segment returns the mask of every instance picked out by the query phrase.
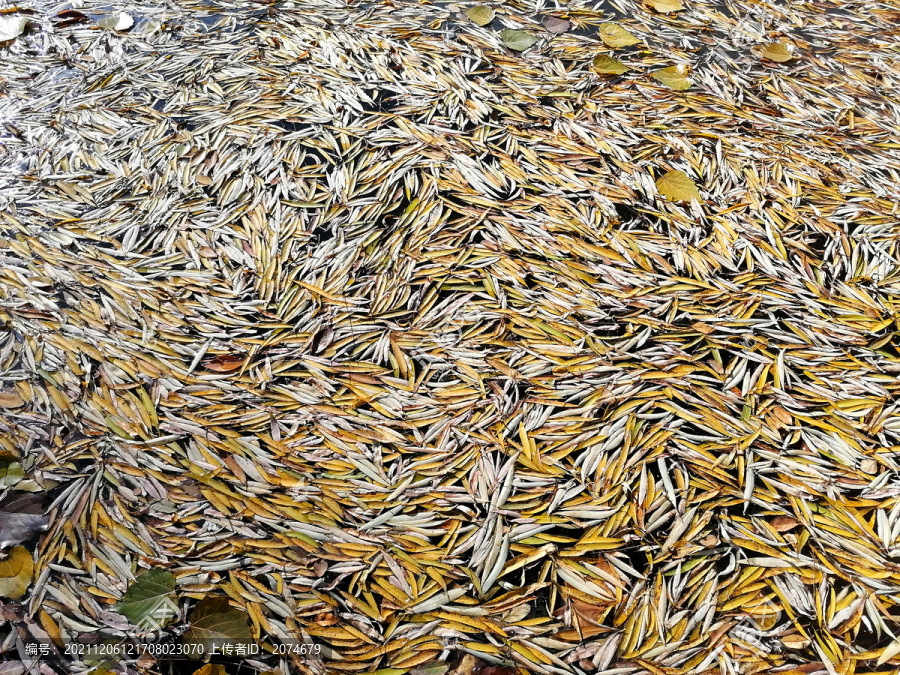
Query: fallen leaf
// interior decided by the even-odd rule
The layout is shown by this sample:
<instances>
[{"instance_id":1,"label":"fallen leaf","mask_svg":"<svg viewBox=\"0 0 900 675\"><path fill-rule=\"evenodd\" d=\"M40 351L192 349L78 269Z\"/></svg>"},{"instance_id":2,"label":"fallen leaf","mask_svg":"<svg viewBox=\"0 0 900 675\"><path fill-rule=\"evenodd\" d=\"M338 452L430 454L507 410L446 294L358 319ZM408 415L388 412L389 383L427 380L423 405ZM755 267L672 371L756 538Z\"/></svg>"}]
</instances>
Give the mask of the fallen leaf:
<instances>
[{"instance_id":1,"label":"fallen leaf","mask_svg":"<svg viewBox=\"0 0 900 675\"><path fill-rule=\"evenodd\" d=\"M611 23L604 23L599 26L598 31L598 35L605 44L612 48L621 48L630 46L639 43L641 40L622 27L617 24Z\"/></svg>"},{"instance_id":2,"label":"fallen leaf","mask_svg":"<svg viewBox=\"0 0 900 675\"><path fill-rule=\"evenodd\" d=\"M205 364L205 368L213 372L230 372L238 369L244 364L244 358L226 354L215 357Z\"/></svg>"},{"instance_id":3,"label":"fallen leaf","mask_svg":"<svg viewBox=\"0 0 900 675\"><path fill-rule=\"evenodd\" d=\"M484 5L477 5L466 10L465 13L468 18L476 24L480 26L485 26L491 23L495 16L495 12L491 7Z\"/></svg>"},{"instance_id":4,"label":"fallen leaf","mask_svg":"<svg viewBox=\"0 0 900 675\"><path fill-rule=\"evenodd\" d=\"M0 488L5 488L14 486L23 480L25 474L21 466L18 462L4 461L0 461Z\"/></svg>"},{"instance_id":5,"label":"fallen leaf","mask_svg":"<svg viewBox=\"0 0 900 675\"><path fill-rule=\"evenodd\" d=\"M765 45L762 51L762 55L769 60L781 63L789 61L796 58L794 45L783 42L772 42Z\"/></svg>"},{"instance_id":6,"label":"fallen leaf","mask_svg":"<svg viewBox=\"0 0 900 675\"><path fill-rule=\"evenodd\" d=\"M606 75L614 74L617 75L628 71L630 68L617 59L604 54L599 54L593 59L592 66L593 70L599 74Z\"/></svg>"},{"instance_id":7,"label":"fallen leaf","mask_svg":"<svg viewBox=\"0 0 900 675\"><path fill-rule=\"evenodd\" d=\"M686 68L682 65L677 65L658 70L651 73L652 77L668 88L679 91L688 89L693 83L691 79L687 76Z\"/></svg>"},{"instance_id":8,"label":"fallen leaf","mask_svg":"<svg viewBox=\"0 0 900 675\"><path fill-rule=\"evenodd\" d=\"M97 25L108 30L124 31L132 27L134 23L133 19L130 15L123 12L117 12L104 17L97 22Z\"/></svg>"},{"instance_id":9,"label":"fallen leaf","mask_svg":"<svg viewBox=\"0 0 900 675\"><path fill-rule=\"evenodd\" d=\"M782 533L790 531L800 525L800 521L795 518L787 516L779 516L772 520L770 524L777 532Z\"/></svg>"},{"instance_id":10,"label":"fallen leaf","mask_svg":"<svg viewBox=\"0 0 900 675\"><path fill-rule=\"evenodd\" d=\"M567 20L551 16L545 16L542 20L542 24L549 32L558 34L567 32L571 27L571 23Z\"/></svg>"},{"instance_id":11,"label":"fallen leaf","mask_svg":"<svg viewBox=\"0 0 900 675\"><path fill-rule=\"evenodd\" d=\"M677 12L685 8L681 0L649 0L649 4L658 12L663 13Z\"/></svg>"},{"instance_id":12,"label":"fallen leaf","mask_svg":"<svg viewBox=\"0 0 900 675\"><path fill-rule=\"evenodd\" d=\"M414 667L410 672L410 675L444 675L449 669L449 665L440 661L430 661Z\"/></svg>"},{"instance_id":13,"label":"fallen leaf","mask_svg":"<svg viewBox=\"0 0 900 675\"><path fill-rule=\"evenodd\" d=\"M210 597L202 600L195 606L189 617L190 628L184 634L183 638L184 644L193 647L202 647L205 653L209 653L214 647L220 651L224 645L235 645L249 642L250 634L246 614L230 606L227 598L221 597Z\"/></svg>"},{"instance_id":14,"label":"fallen leaf","mask_svg":"<svg viewBox=\"0 0 900 675\"><path fill-rule=\"evenodd\" d=\"M174 575L167 571L159 569L151 569L139 574L129 587L119 603L114 606L114 610L126 617L132 624L147 630L154 630L164 626L178 614L178 608L174 594L176 582Z\"/></svg>"},{"instance_id":15,"label":"fallen leaf","mask_svg":"<svg viewBox=\"0 0 900 675\"><path fill-rule=\"evenodd\" d=\"M33 561L32 554L24 546L15 546L10 550L6 559L0 561L0 597L16 600L22 598L33 579Z\"/></svg>"},{"instance_id":16,"label":"fallen leaf","mask_svg":"<svg viewBox=\"0 0 900 675\"><path fill-rule=\"evenodd\" d=\"M500 32L500 37L504 44L510 49L516 51L524 51L533 45L538 39L526 32L517 30L505 29Z\"/></svg>"},{"instance_id":17,"label":"fallen leaf","mask_svg":"<svg viewBox=\"0 0 900 675\"><path fill-rule=\"evenodd\" d=\"M28 20L27 17L19 15L10 15L8 16L0 16L0 42L5 42L13 40L21 35Z\"/></svg>"},{"instance_id":18,"label":"fallen leaf","mask_svg":"<svg viewBox=\"0 0 900 675\"><path fill-rule=\"evenodd\" d=\"M227 672L222 664L215 664L209 663L194 672L194 675L227 675Z\"/></svg>"},{"instance_id":19,"label":"fallen leaf","mask_svg":"<svg viewBox=\"0 0 900 675\"><path fill-rule=\"evenodd\" d=\"M659 193L671 201L689 201L694 198L702 202L702 197L696 185L692 179L683 172L679 170L671 170L656 180L656 186Z\"/></svg>"},{"instance_id":20,"label":"fallen leaf","mask_svg":"<svg viewBox=\"0 0 900 675\"><path fill-rule=\"evenodd\" d=\"M16 393L12 393L0 392L0 408L16 408L22 406L24 403L23 399Z\"/></svg>"},{"instance_id":21,"label":"fallen leaf","mask_svg":"<svg viewBox=\"0 0 900 675\"><path fill-rule=\"evenodd\" d=\"M38 493L12 493L0 502L0 549L19 544L30 539L47 527L48 519L44 514L45 508L45 495Z\"/></svg>"}]
</instances>

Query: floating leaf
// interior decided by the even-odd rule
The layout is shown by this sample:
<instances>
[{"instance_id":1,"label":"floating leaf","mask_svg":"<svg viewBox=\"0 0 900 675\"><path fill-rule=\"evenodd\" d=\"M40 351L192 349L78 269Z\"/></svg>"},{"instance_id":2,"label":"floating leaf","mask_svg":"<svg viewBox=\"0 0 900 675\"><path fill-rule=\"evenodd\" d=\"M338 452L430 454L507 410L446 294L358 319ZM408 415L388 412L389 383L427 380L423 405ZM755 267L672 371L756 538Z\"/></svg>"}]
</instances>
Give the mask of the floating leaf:
<instances>
[{"instance_id":1,"label":"floating leaf","mask_svg":"<svg viewBox=\"0 0 900 675\"><path fill-rule=\"evenodd\" d=\"M693 180L683 172L679 170L671 170L659 178L656 182L658 192L671 201L689 201L692 199L702 200L699 190Z\"/></svg>"},{"instance_id":2,"label":"floating leaf","mask_svg":"<svg viewBox=\"0 0 900 675\"><path fill-rule=\"evenodd\" d=\"M430 661L417 666L410 671L410 675L443 675L449 670L449 666L447 663L440 661Z\"/></svg>"},{"instance_id":3,"label":"floating leaf","mask_svg":"<svg viewBox=\"0 0 900 675\"><path fill-rule=\"evenodd\" d=\"M491 7L484 5L477 5L466 10L465 13L468 18L479 26L485 26L491 23L495 16L495 12Z\"/></svg>"},{"instance_id":4,"label":"floating leaf","mask_svg":"<svg viewBox=\"0 0 900 675\"><path fill-rule=\"evenodd\" d=\"M630 46L639 43L640 39L635 36L625 29L617 24L611 23L604 23L599 26L598 34L605 44L613 48L621 48Z\"/></svg>"},{"instance_id":5,"label":"floating leaf","mask_svg":"<svg viewBox=\"0 0 900 675\"><path fill-rule=\"evenodd\" d=\"M786 62L796 58L795 49L793 45L785 42L771 42L764 46L761 54L768 59L780 63Z\"/></svg>"},{"instance_id":6,"label":"floating leaf","mask_svg":"<svg viewBox=\"0 0 900 675\"><path fill-rule=\"evenodd\" d=\"M28 18L20 15L10 15L8 16L0 16L0 42L5 42L13 40L23 33Z\"/></svg>"},{"instance_id":7,"label":"floating leaf","mask_svg":"<svg viewBox=\"0 0 900 675\"><path fill-rule=\"evenodd\" d=\"M44 494L28 493L13 493L0 502L0 548L4 548L21 543L30 539L47 527L48 519L44 514L45 508L45 498Z\"/></svg>"},{"instance_id":8,"label":"floating leaf","mask_svg":"<svg viewBox=\"0 0 900 675\"><path fill-rule=\"evenodd\" d=\"M685 90L691 87L693 82L687 75L686 68L682 65L678 65L651 72L652 77L668 88L679 91Z\"/></svg>"},{"instance_id":9,"label":"floating leaf","mask_svg":"<svg viewBox=\"0 0 900 675\"><path fill-rule=\"evenodd\" d=\"M876 666L880 666L889 661L900 653L900 638L898 638L885 647L876 662Z\"/></svg>"},{"instance_id":10,"label":"floating leaf","mask_svg":"<svg viewBox=\"0 0 900 675\"><path fill-rule=\"evenodd\" d=\"M130 15L122 12L118 12L104 17L97 22L98 26L109 30L122 31L129 29L134 25L134 20Z\"/></svg>"},{"instance_id":11,"label":"floating leaf","mask_svg":"<svg viewBox=\"0 0 900 675\"><path fill-rule=\"evenodd\" d=\"M24 404L24 400L19 395L15 393L0 392L0 408L16 408L21 406Z\"/></svg>"},{"instance_id":12,"label":"floating leaf","mask_svg":"<svg viewBox=\"0 0 900 675\"><path fill-rule=\"evenodd\" d=\"M599 54L593 59L592 66L593 70L599 74L607 75L610 74L621 74L629 70L630 68L617 59L605 54Z\"/></svg>"},{"instance_id":13,"label":"floating leaf","mask_svg":"<svg viewBox=\"0 0 900 675\"><path fill-rule=\"evenodd\" d=\"M175 577L169 572L159 569L153 569L141 573L129 587L120 602L113 606L115 610L126 617L132 624L147 630L153 630L167 624L179 612L174 596L175 585Z\"/></svg>"},{"instance_id":14,"label":"floating leaf","mask_svg":"<svg viewBox=\"0 0 900 675\"><path fill-rule=\"evenodd\" d=\"M239 369L243 364L245 359L243 358L231 355L221 355L212 359L204 365L206 369L215 372L230 372Z\"/></svg>"},{"instance_id":15,"label":"floating leaf","mask_svg":"<svg viewBox=\"0 0 900 675\"><path fill-rule=\"evenodd\" d=\"M215 647L220 651L224 645L233 645L249 642L250 636L246 614L230 606L227 599L223 597L214 597L201 600L193 610L190 616L190 629L183 635L184 644L201 648L208 653ZM191 649L192 654L196 650Z\"/></svg>"},{"instance_id":16,"label":"floating leaf","mask_svg":"<svg viewBox=\"0 0 900 675\"><path fill-rule=\"evenodd\" d=\"M567 32L571 27L571 23L567 20L551 16L546 16L542 18L542 23L549 32L558 34Z\"/></svg>"},{"instance_id":17,"label":"floating leaf","mask_svg":"<svg viewBox=\"0 0 900 675\"><path fill-rule=\"evenodd\" d=\"M680 0L649 0L649 4L658 12L663 13L667 13L676 12L684 9L684 6Z\"/></svg>"},{"instance_id":18,"label":"floating leaf","mask_svg":"<svg viewBox=\"0 0 900 675\"><path fill-rule=\"evenodd\" d=\"M21 465L17 462L13 462L2 460L0 463L0 488L12 487L22 481L25 475Z\"/></svg>"},{"instance_id":19,"label":"floating leaf","mask_svg":"<svg viewBox=\"0 0 900 675\"><path fill-rule=\"evenodd\" d=\"M33 563L32 554L24 546L16 546L10 550L7 559L0 561L0 597L16 600L22 598L33 579Z\"/></svg>"},{"instance_id":20,"label":"floating leaf","mask_svg":"<svg viewBox=\"0 0 900 675\"><path fill-rule=\"evenodd\" d=\"M505 29L500 32L500 37L504 44L510 49L516 51L523 51L533 45L538 40L534 36L526 32L517 30Z\"/></svg>"}]
</instances>

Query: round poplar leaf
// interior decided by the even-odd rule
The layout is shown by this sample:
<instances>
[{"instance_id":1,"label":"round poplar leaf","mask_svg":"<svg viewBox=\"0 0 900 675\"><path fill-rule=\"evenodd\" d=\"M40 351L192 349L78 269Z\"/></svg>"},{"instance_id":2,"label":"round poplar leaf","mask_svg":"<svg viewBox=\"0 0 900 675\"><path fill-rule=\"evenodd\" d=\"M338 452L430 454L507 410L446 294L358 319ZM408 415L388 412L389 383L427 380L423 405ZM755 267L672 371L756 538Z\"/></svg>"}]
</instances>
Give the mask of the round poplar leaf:
<instances>
[{"instance_id":1,"label":"round poplar leaf","mask_svg":"<svg viewBox=\"0 0 900 675\"><path fill-rule=\"evenodd\" d=\"M663 13L667 13L676 12L684 9L684 6L680 0L649 0L649 4L658 12Z\"/></svg>"},{"instance_id":2,"label":"round poplar leaf","mask_svg":"<svg viewBox=\"0 0 900 675\"><path fill-rule=\"evenodd\" d=\"M120 602L113 606L115 610L126 617L133 625L152 630L166 625L179 612L174 593L176 584L174 575L164 570L152 569L141 573L129 587Z\"/></svg>"},{"instance_id":3,"label":"round poplar leaf","mask_svg":"<svg viewBox=\"0 0 900 675\"><path fill-rule=\"evenodd\" d=\"M534 36L526 32L517 30L505 29L500 32L500 37L504 44L510 49L516 51L524 51L533 45L538 40Z\"/></svg>"},{"instance_id":4,"label":"round poplar leaf","mask_svg":"<svg viewBox=\"0 0 900 675\"><path fill-rule=\"evenodd\" d=\"M631 69L616 59L605 54L601 54L596 56L593 60L592 66L593 70L599 74L606 75L619 75Z\"/></svg>"},{"instance_id":5,"label":"round poplar leaf","mask_svg":"<svg viewBox=\"0 0 900 675\"><path fill-rule=\"evenodd\" d=\"M571 23L567 20L551 16L546 16L542 19L542 23L549 32L558 34L567 32L571 27Z\"/></svg>"},{"instance_id":6,"label":"round poplar leaf","mask_svg":"<svg viewBox=\"0 0 900 675\"><path fill-rule=\"evenodd\" d=\"M477 5L466 10L465 13L468 18L476 24L480 26L484 26L490 23L495 18L495 13L493 9L485 5Z\"/></svg>"},{"instance_id":7,"label":"round poplar leaf","mask_svg":"<svg viewBox=\"0 0 900 675\"><path fill-rule=\"evenodd\" d=\"M671 201L689 201L694 198L702 202L702 197L694 181L686 174L679 170L671 170L656 180L656 186L659 193Z\"/></svg>"},{"instance_id":8,"label":"round poplar leaf","mask_svg":"<svg viewBox=\"0 0 900 675\"><path fill-rule=\"evenodd\" d=\"M0 488L4 488L11 487L19 483L24 479L25 473L20 463L6 460L0 461Z\"/></svg>"},{"instance_id":9,"label":"round poplar leaf","mask_svg":"<svg viewBox=\"0 0 900 675\"><path fill-rule=\"evenodd\" d=\"M599 26L598 34L605 44L612 48L621 48L630 46L639 43L641 40L632 34L624 28L616 24L610 23L604 23Z\"/></svg>"},{"instance_id":10,"label":"round poplar leaf","mask_svg":"<svg viewBox=\"0 0 900 675\"><path fill-rule=\"evenodd\" d=\"M10 16L0 16L0 42L5 42L13 40L23 33L28 17L15 15Z\"/></svg>"},{"instance_id":11,"label":"round poplar leaf","mask_svg":"<svg viewBox=\"0 0 900 675\"><path fill-rule=\"evenodd\" d=\"M184 645L203 648L203 653L210 653L214 647L220 651L226 645L235 645L241 643L248 643L250 639L250 632L247 621L247 614L231 607L225 597L214 597L201 600L190 614L190 628L183 635ZM189 653L199 653L200 649L191 649Z\"/></svg>"},{"instance_id":12,"label":"round poplar leaf","mask_svg":"<svg viewBox=\"0 0 900 675\"><path fill-rule=\"evenodd\" d=\"M33 579L33 562L32 555L24 546L15 546L10 551L6 559L0 562L0 597L17 600L22 598Z\"/></svg>"},{"instance_id":13,"label":"round poplar leaf","mask_svg":"<svg viewBox=\"0 0 900 675\"><path fill-rule=\"evenodd\" d=\"M762 51L762 55L769 60L781 63L789 61L796 58L795 50L793 45L785 42L774 42L766 44Z\"/></svg>"},{"instance_id":14,"label":"round poplar leaf","mask_svg":"<svg viewBox=\"0 0 900 675\"><path fill-rule=\"evenodd\" d=\"M109 30L122 31L126 30L132 27L134 23L133 18L126 13L118 12L104 17L97 22L98 26Z\"/></svg>"},{"instance_id":15,"label":"round poplar leaf","mask_svg":"<svg viewBox=\"0 0 900 675\"><path fill-rule=\"evenodd\" d=\"M651 73L652 77L668 88L679 91L685 90L691 87L693 83L691 79L687 76L685 67L680 65L670 67L655 71Z\"/></svg>"}]
</instances>

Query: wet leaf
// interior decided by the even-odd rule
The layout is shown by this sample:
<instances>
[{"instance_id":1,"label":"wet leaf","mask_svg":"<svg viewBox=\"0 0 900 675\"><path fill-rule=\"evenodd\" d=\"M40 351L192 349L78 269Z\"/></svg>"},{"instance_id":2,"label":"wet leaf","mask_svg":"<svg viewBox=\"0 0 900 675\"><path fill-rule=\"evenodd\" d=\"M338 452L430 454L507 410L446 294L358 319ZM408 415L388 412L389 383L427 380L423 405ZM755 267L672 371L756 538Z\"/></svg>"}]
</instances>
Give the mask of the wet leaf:
<instances>
[{"instance_id":1,"label":"wet leaf","mask_svg":"<svg viewBox=\"0 0 900 675\"><path fill-rule=\"evenodd\" d=\"M32 554L24 546L15 546L10 550L6 559L0 561L0 597L16 600L22 598L33 579L33 561Z\"/></svg>"},{"instance_id":2,"label":"wet leaf","mask_svg":"<svg viewBox=\"0 0 900 675\"><path fill-rule=\"evenodd\" d=\"M638 43L642 41L620 25L612 23L604 23L599 26L598 35L605 44L613 48L621 48L630 46Z\"/></svg>"},{"instance_id":3,"label":"wet leaf","mask_svg":"<svg viewBox=\"0 0 900 675\"><path fill-rule=\"evenodd\" d=\"M571 23L567 20L551 16L545 16L542 20L542 24L549 32L558 34L567 32L571 27Z\"/></svg>"},{"instance_id":4,"label":"wet leaf","mask_svg":"<svg viewBox=\"0 0 900 675\"><path fill-rule=\"evenodd\" d=\"M504 44L510 49L516 51L524 51L533 45L538 40L534 36L526 32L517 30L505 29L500 32L500 37Z\"/></svg>"},{"instance_id":5,"label":"wet leaf","mask_svg":"<svg viewBox=\"0 0 900 675\"><path fill-rule=\"evenodd\" d=\"M681 0L648 0L649 3L654 10L661 13L667 13L676 12L685 8Z\"/></svg>"},{"instance_id":6,"label":"wet leaf","mask_svg":"<svg viewBox=\"0 0 900 675\"><path fill-rule=\"evenodd\" d=\"M765 45L762 51L762 55L769 60L780 63L786 62L796 58L794 45L784 42L772 42Z\"/></svg>"},{"instance_id":7,"label":"wet leaf","mask_svg":"<svg viewBox=\"0 0 900 675\"><path fill-rule=\"evenodd\" d=\"M0 463L0 488L7 488L15 485L22 481L25 475L21 465L17 462L2 460Z\"/></svg>"},{"instance_id":8,"label":"wet leaf","mask_svg":"<svg viewBox=\"0 0 900 675\"><path fill-rule=\"evenodd\" d=\"M678 65L651 72L652 77L668 88L679 91L685 90L691 87L693 82L687 75L686 68L682 65Z\"/></svg>"},{"instance_id":9,"label":"wet leaf","mask_svg":"<svg viewBox=\"0 0 900 675\"><path fill-rule=\"evenodd\" d=\"M212 597L201 600L192 611L189 618L190 627L183 637L184 644L194 646L202 646L207 653L215 646L220 651L223 645L234 645L247 642L250 637L246 614L230 606L227 598L221 597Z\"/></svg>"},{"instance_id":10,"label":"wet leaf","mask_svg":"<svg viewBox=\"0 0 900 675\"><path fill-rule=\"evenodd\" d=\"M16 408L21 406L25 403L19 395L15 393L0 392L0 408Z\"/></svg>"},{"instance_id":11,"label":"wet leaf","mask_svg":"<svg viewBox=\"0 0 900 675\"><path fill-rule=\"evenodd\" d=\"M495 11L491 7L484 5L477 5L466 10L465 13L468 18L476 24L480 26L485 26L491 23L495 16Z\"/></svg>"},{"instance_id":12,"label":"wet leaf","mask_svg":"<svg viewBox=\"0 0 900 675\"><path fill-rule=\"evenodd\" d=\"M134 20L129 14L122 12L117 12L104 17L97 22L97 25L108 30L123 31L127 30L134 25Z\"/></svg>"},{"instance_id":13,"label":"wet leaf","mask_svg":"<svg viewBox=\"0 0 900 675\"><path fill-rule=\"evenodd\" d=\"M47 527L48 519L44 514L45 508L45 495L37 493L21 493L15 492L0 501L0 548L4 548L21 543L30 539Z\"/></svg>"},{"instance_id":14,"label":"wet leaf","mask_svg":"<svg viewBox=\"0 0 900 675\"><path fill-rule=\"evenodd\" d=\"M695 199L702 201L702 197L696 185L692 179L683 172L679 170L671 170L656 180L656 186L659 193L671 201L688 201Z\"/></svg>"},{"instance_id":15,"label":"wet leaf","mask_svg":"<svg viewBox=\"0 0 900 675\"><path fill-rule=\"evenodd\" d=\"M28 20L27 17L20 15L0 15L0 42L5 42L13 40L23 33Z\"/></svg>"},{"instance_id":16,"label":"wet leaf","mask_svg":"<svg viewBox=\"0 0 900 675\"><path fill-rule=\"evenodd\" d=\"M608 75L614 74L617 75L628 71L630 68L617 59L605 54L599 54L593 59L592 66L593 70L599 74Z\"/></svg>"},{"instance_id":17,"label":"wet leaf","mask_svg":"<svg viewBox=\"0 0 900 675\"><path fill-rule=\"evenodd\" d=\"M115 610L126 617L134 625L150 630L165 626L178 612L174 591L176 583L174 575L162 569L152 569L141 573L128 588L121 601L114 606Z\"/></svg>"}]
</instances>

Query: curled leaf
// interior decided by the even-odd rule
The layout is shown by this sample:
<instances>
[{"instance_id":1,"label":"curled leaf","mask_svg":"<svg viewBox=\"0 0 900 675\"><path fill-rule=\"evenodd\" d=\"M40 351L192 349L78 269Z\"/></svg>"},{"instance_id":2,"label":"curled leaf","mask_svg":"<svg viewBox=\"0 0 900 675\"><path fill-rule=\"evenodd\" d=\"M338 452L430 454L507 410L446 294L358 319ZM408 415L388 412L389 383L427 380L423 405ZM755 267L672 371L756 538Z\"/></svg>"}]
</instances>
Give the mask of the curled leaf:
<instances>
[{"instance_id":1,"label":"curled leaf","mask_svg":"<svg viewBox=\"0 0 900 675\"><path fill-rule=\"evenodd\" d=\"M635 36L625 29L617 24L609 23L604 23L599 26L598 31L598 35L605 44L613 48L621 48L631 46L641 41Z\"/></svg>"},{"instance_id":2,"label":"curled leaf","mask_svg":"<svg viewBox=\"0 0 900 675\"><path fill-rule=\"evenodd\" d=\"M668 88L679 91L685 90L691 87L693 83L691 79L687 76L686 68L682 65L678 65L651 72L652 77Z\"/></svg>"},{"instance_id":3,"label":"curled leaf","mask_svg":"<svg viewBox=\"0 0 900 675\"><path fill-rule=\"evenodd\" d=\"M781 63L789 61L796 58L794 45L783 42L773 42L766 44L762 51L762 55L769 60Z\"/></svg>"},{"instance_id":4,"label":"curled leaf","mask_svg":"<svg viewBox=\"0 0 900 675\"><path fill-rule=\"evenodd\" d=\"M558 34L567 32L571 27L571 23L567 20L551 16L545 16L542 20L542 24L549 32Z\"/></svg>"},{"instance_id":5,"label":"curled leaf","mask_svg":"<svg viewBox=\"0 0 900 675\"><path fill-rule=\"evenodd\" d=\"M694 198L702 202L702 197L696 185L692 179L683 172L679 170L671 170L656 180L656 186L659 193L671 201L689 201Z\"/></svg>"},{"instance_id":6,"label":"curled leaf","mask_svg":"<svg viewBox=\"0 0 900 675\"><path fill-rule=\"evenodd\" d=\"M126 30L132 27L134 23L133 17L123 12L118 12L104 17L97 22L98 26L109 30L122 31Z\"/></svg>"},{"instance_id":7,"label":"curled leaf","mask_svg":"<svg viewBox=\"0 0 900 675\"><path fill-rule=\"evenodd\" d=\"M629 70L630 68L617 59L616 59L605 54L601 54L596 56L593 60L592 66L593 70L599 74L606 75L616 75L621 74Z\"/></svg>"},{"instance_id":8,"label":"curled leaf","mask_svg":"<svg viewBox=\"0 0 900 675\"><path fill-rule=\"evenodd\" d=\"M484 26L492 22L495 16L495 12L491 7L484 5L477 5L466 10L465 13L468 18L479 26Z\"/></svg>"},{"instance_id":9,"label":"curled leaf","mask_svg":"<svg viewBox=\"0 0 900 675\"><path fill-rule=\"evenodd\" d=\"M500 37L504 44L510 49L516 51L524 51L533 45L538 40L534 36L526 32L517 30L505 29L500 32Z\"/></svg>"},{"instance_id":10,"label":"curled leaf","mask_svg":"<svg viewBox=\"0 0 900 675\"><path fill-rule=\"evenodd\" d=\"M5 42L13 40L23 33L28 18L20 15L12 15L10 16L0 16L0 42Z\"/></svg>"},{"instance_id":11,"label":"curled leaf","mask_svg":"<svg viewBox=\"0 0 900 675\"><path fill-rule=\"evenodd\" d=\"M24 546L17 546L11 549L6 559L0 562L0 597L16 600L22 598L33 579L33 563L32 554Z\"/></svg>"},{"instance_id":12,"label":"curled leaf","mask_svg":"<svg viewBox=\"0 0 900 675\"><path fill-rule=\"evenodd\" d=\"M684 6L680 0L649 0L649 4L658 12L663 13L667 13L676 12L684 9Z\"/></svg>"}]
</instances>

